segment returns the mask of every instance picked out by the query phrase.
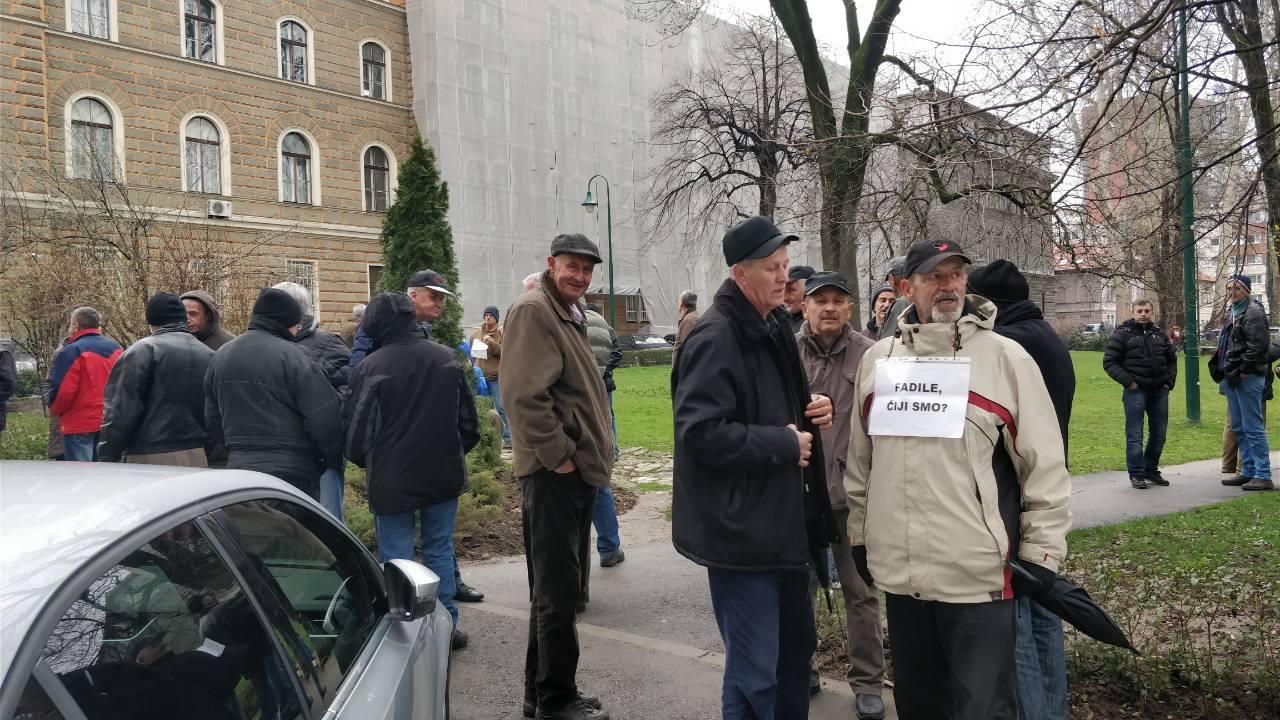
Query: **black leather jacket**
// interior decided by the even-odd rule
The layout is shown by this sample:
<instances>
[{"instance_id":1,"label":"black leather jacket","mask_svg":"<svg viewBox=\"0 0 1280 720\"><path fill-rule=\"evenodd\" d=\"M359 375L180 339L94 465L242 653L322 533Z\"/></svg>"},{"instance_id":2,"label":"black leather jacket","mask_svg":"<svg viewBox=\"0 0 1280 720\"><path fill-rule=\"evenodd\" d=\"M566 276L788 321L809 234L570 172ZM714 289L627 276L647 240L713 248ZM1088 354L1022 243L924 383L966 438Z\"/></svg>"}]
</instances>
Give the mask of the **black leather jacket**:
<instances>
[{"instance_id":1,"label":"black leather jacket","mask_svg":"<svg viewBox=\"0 0 1280 720\"><path fill-rule=\"evenodd\" d=\"M1268 365L1268 351L1270 343L1268 320L1266 312L1258 300L1250 300L1242 316L1233 322L1222 368L1225 375L1240 374L1266 374Z\"/></svg>"},{"instance_id":2,"label":"black leather jacket","mask_svg":"<svg viewBox=\"0 0 1280 720\"><path fill-rule=\"evenodd\" d=\"M102 461L119 462L124 454L151 454L205 447L206 442L203 381L215 353L187 331L184 323L162 326L151 336L134 343L122 354L110 373L104 392L104 420L100 433L99 457Z\"/></svg>"},{"instance_id":3,"label":"black leather jacket","mask_svg":"<svg viewBox=\"0 0 1280 720\"><path fill-rule=\"evenodd\" d=\"M351 369L349 365L351 357L351 351L338 335L317 327L310 318L304 318L304 327L308 327L296 336L295 342L302 347L320 364L331 384L336 390L349 384Z\"/></svg>"}]
</instances>

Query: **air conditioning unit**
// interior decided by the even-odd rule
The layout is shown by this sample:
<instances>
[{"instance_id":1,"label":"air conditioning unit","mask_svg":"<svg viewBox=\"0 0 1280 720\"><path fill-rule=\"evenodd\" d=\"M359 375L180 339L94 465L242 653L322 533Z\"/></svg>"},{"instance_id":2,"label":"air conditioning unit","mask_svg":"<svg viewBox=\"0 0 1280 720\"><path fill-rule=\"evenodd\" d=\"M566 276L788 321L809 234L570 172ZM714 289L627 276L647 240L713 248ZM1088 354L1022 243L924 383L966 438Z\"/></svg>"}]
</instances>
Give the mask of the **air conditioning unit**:
<instances>
[{"instance_id":1,"label":"air conditioning unit","mask_svg":"<svg viewBox=\"0 0 1280 720\"><path fill-rule=\"evenodd\" d=\"M232 215L232 206L229 201L214 199L208 200L207 216L211 218L230 219Z\"/></svg>"}]
</instances>

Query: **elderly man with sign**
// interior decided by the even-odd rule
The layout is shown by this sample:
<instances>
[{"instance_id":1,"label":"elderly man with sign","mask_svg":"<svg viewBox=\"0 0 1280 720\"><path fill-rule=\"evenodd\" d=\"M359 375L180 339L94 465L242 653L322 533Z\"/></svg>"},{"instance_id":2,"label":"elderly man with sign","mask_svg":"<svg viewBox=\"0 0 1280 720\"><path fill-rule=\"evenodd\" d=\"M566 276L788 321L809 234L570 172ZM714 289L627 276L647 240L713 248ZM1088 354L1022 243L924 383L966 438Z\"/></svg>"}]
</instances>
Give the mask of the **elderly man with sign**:
<instances>
[{"instance_id":1,"label":"elderly man with sign","mask_svg":"<svg viewBox=\"0 0 1280 720\"><path fill-rule=\"evenodd\" d=\"M954 241L921 241L908 249L903 286L912 304L892 336L881 340L865 354L857 376L848 463L844 480L849 509L848 534L859 573L885 591L899 717L903 720L938 718L995 720L1018 718L1015 671L1014 597L1053 581L1066 552L1070 487L1057 420L1038 366L1017 343L993 332L995 308L987 299L965 295L967 257ZM1007 564L1016 557L1036 580L1013 576Z\"/></svg>"}]
</instances>

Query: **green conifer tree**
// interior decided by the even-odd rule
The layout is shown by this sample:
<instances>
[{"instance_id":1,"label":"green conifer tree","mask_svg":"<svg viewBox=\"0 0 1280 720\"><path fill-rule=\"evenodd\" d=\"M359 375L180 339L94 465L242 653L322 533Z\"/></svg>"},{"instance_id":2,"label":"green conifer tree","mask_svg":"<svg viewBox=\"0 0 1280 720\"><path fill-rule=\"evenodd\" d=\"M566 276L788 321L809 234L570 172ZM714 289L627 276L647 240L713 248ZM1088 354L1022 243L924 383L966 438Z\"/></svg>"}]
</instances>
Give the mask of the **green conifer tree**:
<instances>
[{"instance_id":1,"label":"green conifer tree","mask_svg":"<svg viewBox=\"0 0 1280 720\"><path fill-rule=\"evenodd\" d=\"M452 290L457 291L459 278L448 217L449 200L447 183L441 178L434 151L415 132L407 159L400 164L395 201L388 210L381 233L384 267L380 282L381 290L405 292L409 277L418 270L430 269L443 274ZM462 308L460 298L448 301L442 314L432 325L432 338L453 349L463 339L460 324Z\"/></svg>"}]
</instances>

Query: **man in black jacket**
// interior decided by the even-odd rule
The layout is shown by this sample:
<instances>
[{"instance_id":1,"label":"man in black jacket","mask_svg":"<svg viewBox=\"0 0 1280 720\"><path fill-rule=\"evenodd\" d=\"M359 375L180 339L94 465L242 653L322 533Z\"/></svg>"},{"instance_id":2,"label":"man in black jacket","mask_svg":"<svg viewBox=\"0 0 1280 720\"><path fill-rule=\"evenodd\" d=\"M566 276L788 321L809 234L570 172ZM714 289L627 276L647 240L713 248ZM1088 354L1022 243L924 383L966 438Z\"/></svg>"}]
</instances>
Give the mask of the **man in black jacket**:
<instances>
[{"instance_id":1,"label":"man in black jacket","mask_svg":"<svg viewBox=\"0 0 1280 720\"><path fill-rule=\"evenodd\" d=\"M1012 262L1000 259L970 273L968 279L970 291L991 300L997 309L993 331L1013 340L1023 347L1039 367L1056 414L1061 433L1065 458L1068 448L1068 430L1076 382L1073 365L1067 346L1043 317L1041 310L1030 301L1030 289L1025 277ZM1019 595L1016 600L1015 659L1020 720L1065 720L1068 716L1067 677L1062 619L1025 595Z\"/></svg>"},{"instance_id":2,"label":"man in black jacket","mask_svg":"<svg viewBox=\"0 0 1280 720\"><path fill-rule=\"evenodd\" d=\"M177 296L160 291L147 302L146 318L153 334L133 344L122 354L110 373L105 389L104 421L100 433L99 460L118 463L123 457L128 462L206 468L205 392L203 383L214 353L187 330L185 305Z\"/></svg>"},{"instance_id":3,"label":"man in black jacket","mask_svg":"<svg viewBox=\"0 0 1280 720\"><path fill-rule=\"evenodd\" d=\"M821 443L814 443L814 434L832 423L831 399L811 395L782 296L788 282L787 245L798 237L780 232L769 219L757 215L734 226L724 237L723 250L732 275L716 292L713 303L687 337L672 375L675 430L673 542L680 554L707 568L713 607L727 653L722 694L722 717L729 720L740 718L806 718L808 711L809 661L817 642L808 576L811 566L827 586L826 547L837 535L826 488Z\"/></svg>"},{"instance_id":4,"label":"man in black jacket","mask_svg":"<svg viewBox=\"0 0 1280 720\"><path fill-rule=\"evenodd\" d=\"M205 406L206 428L214 440L229 447L228 468L260 471L281 478L318 500L320 476L326 468L342 467L343 427L339 399L322 370L303 349L292 342L302 320L302 309L290 295L273 287L262 290L255 303L248 330L217 351L205 379L206 402Z\"/></svg>"},{"instance_id":5,"label":"man in black jacket","mask_svg":"<svg viewBox=\"0 0 1280 720\"><path fill-rule=\"evenodd\" d=\"M1149 300L1139 299L1133 303L1134 316L1115 329L1106 343L1103 366L1108 375L1123 386L1126 436L1126 463L1132 487L1146 490L1148 483L1166 487L1169 483L1159 472L1159 462L1165 441L1168 421L1168 394L1175 387L1177 372L1176 351L1163 330L1152 322L1153 305ZM1144 415L1149 422L1147 444L1144 452L1142 443Z\"/></svg>"},{"instance_id":6,"label":"man in black jacket","mask_svg":"<svg viewBox=\"0 0 1280 720\"><path fill-rule=\"evenodd\" d=\"M6 425L7 408L6 403L13 395L16 389L17 381L16 365L14 360L11 346L7 343L0 346L0 438L2 438Z\"/></svg>"},{"instance_id":7,"label":"man in black jacket","mask_svg":"<svg viewBox=\"0 0 1280 720\"><path fill-rule=\"evenodd\" d=\"M1238 486L1247 491L1265 491L1275 489L1271 477L1268 439L1265 426L1263 398L1265 393L1269 362L1269 326L1265 309L1251 297L1251 279L1244 275L1233 275L1226 285L1232 301L1229 310L1230 324L1222 331L1225 338L1215 358L1218 372L1211 373L1227 399L1229 419L1239 446L1239 475L1222 481L1223 485Z\"/></svg>"},{"instance_id":8,"label":"man in black jacket","mask_svg":"<svg viewBox=\"0 0 1280 720\"><path fill-rule=\"evenodd\" d=\"M454 597L456 591L453 538L459 497L467 485L465 456L479 441L478 418L470 385L455 353L425 338L415 324L413 304L405 294L383 293L373 298L366 308L363 325L375 349L357 368L352 379L352 420L347 436L347 455L357 465L368 469L368 501L374 515L380 560L414 559L414 516L420 516L422 560L440 579L439 598L454 619L454 645L465 645L465 633L457 629L458 615Z\"/></svg>"}]
</instances>

